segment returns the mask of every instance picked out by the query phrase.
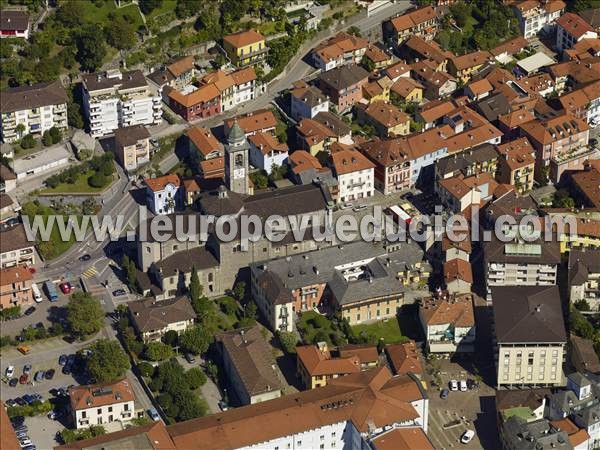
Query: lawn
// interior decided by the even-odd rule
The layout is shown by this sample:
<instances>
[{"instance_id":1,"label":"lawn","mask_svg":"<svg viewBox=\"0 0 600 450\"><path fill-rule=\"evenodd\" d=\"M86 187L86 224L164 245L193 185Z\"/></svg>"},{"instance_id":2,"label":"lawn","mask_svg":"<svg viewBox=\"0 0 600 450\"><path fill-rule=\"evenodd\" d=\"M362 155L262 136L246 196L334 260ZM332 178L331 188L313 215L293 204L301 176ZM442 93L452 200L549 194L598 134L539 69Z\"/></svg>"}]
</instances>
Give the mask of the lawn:
<instances>
[{"instance_id":1,"label":"lawn","mask_svg":"<svg viewBox=\"0 0 600 450\"><path fill-rule=\"evenodd\" d=\"M83 16L85 20L95 23L106 23L110 20L108 16L112 13L114 14L116 18L123 18L128 21L131 21L136 31L143 23L137 5L133 4L117 8L114 1L108 1L100 4L100 8L90 1L82 2L84 6L83 11L84 11Z\"/></svg>"},{"instance_id":2,"label":"lawn","mask_svg":"<svg viewBox=\"0 0 600 450\"><path fill-rule=\"evenodd\" d=\"M177 0L163 0L160 6L152 11L146 15L146 20L150 20L167 13L174 12L177 5Z\"/></svg>"},{"instance_id":3,"label":"lawn","mask_svg":"<svg viewBox=\"0 0 600 450\"><path fill-rule=\"evenodd\" d=\"M398 320L394 319L389 319L386 321L380 321L368 324L357 325L352 327L357 336L364 332L368 335L374 335L378 342L382 337L385 344L402 342L405 339L400 328Z\"/></svg>"},{"instance_id":4,"label":"lawn","mask_svg":"<svg viewBox=\"0 0 600 450\"><path fill-rule=\"evenodd\" d=\"M271 35L277 33L276 26L277 26L277 22L268 21L263 23L258 27L258 31L265 36Z\"/></svg>"},{"instance_id":5,"label":"lawn","mask_svg":"<svg viewBox=\"0 0 600 450\"><path fill-rule=\"evenodd\" d=\"M84 193L97 193L103 191L112 182L113 178L109 176L109 183L101 188L97 188L91 187L88 183L88 178L95 173L93 170L89 170L78 175L76 182L72 184L62 183L54 188L47 188L42 191L43 194Z\"/></svg>"}]
</instances>

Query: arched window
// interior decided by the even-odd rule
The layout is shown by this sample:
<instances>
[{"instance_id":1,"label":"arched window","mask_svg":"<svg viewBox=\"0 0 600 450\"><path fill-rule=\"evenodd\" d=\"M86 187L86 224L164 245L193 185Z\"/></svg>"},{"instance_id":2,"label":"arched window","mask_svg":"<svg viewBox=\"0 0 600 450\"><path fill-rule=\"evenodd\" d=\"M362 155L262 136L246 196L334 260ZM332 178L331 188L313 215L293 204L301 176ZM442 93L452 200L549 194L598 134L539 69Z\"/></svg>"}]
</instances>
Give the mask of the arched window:
<instances>
[{"instance_id":1,"label":"arched window","mask_svg":"<svg viewBox=\"0 0 600 450\"><path fill-rule=\"evenodd\" d=\"M242 154L239 154L235 155L235 167L238 168L243 168L244 166L244 158Z\"/></svg>"}]
</instances>

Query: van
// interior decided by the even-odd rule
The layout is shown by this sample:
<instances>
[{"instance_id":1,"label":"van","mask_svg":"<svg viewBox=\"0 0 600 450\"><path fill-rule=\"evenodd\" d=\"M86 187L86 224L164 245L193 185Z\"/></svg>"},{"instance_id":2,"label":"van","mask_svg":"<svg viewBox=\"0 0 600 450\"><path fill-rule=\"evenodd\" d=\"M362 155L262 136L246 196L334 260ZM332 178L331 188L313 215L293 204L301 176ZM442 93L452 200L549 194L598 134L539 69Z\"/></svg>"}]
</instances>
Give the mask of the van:
<instances>
[{"instance_id":1,"label":"van","mask_svg":"<svg viewBox=\"0 0 600 450\"><path fill-rule=\"evenodd\" d=\"M25 355L29 354L30 350L30 347L26 345L19 345L17 348L18 351Z\"/></svg>"},{"instance_id":2,"label":"van","mask_svg":"<svg viewBox=\"0 0 600 450\"><path fill-rule=\"evenodd\" d=\"M36 283L32 283L32 289L33 297L35 302L38 303L42 302L42 296L40 291Z\"/></svg>"}]
</instances>

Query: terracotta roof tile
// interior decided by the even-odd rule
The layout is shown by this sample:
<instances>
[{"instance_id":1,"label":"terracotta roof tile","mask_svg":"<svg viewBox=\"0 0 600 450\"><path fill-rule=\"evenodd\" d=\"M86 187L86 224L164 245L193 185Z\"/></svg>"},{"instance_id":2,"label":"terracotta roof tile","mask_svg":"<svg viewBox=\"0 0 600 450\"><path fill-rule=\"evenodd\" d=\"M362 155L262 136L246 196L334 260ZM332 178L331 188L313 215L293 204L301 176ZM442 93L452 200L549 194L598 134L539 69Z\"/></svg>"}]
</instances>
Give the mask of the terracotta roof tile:
<instances>
[{"instance_id":1,"label":"terracotta roof tile","mask_svg":"<svg viewBox=\"0 0 600 450\"><path fill-rule=\"evenodd\" d=\"M360 171L374 168L375 167L373 163L361 153L355 150L343 150L331 154L332 163L335 169L337 176Z\"/></svg>"},{"instance_id":2,"label":"terracotta roof tile","mask_svg":"<svg viewBox=\"0 0 600 450\"><path fill-rule=\"evenodd\" d=\"M169 174L160 177L152 178L148 178L144 180L146 186L154 192L161 191L165 189L168 184L172 184L178 187L181 185L181 180L178 174Z\"/></svg>"},{"instance_id":3,"label":"terracotta roof tile","mask_svg":"<svg viewBox=\"0 0 600 450\"><path fill-rule=\"evenodd\" d=\"M237 32L223 37L223 41L229 43L235 48L239 48L247 46L251 44L257 43L265 40L265 37L263 35L252 29Z\"/></svg>"},{"instance_id":4,"label":"terracotta roof tile","mask_svg":"<svg viewBox=\"0 0 600 450\"><path fill-rule=\"evenodd\" d=\"M187 135L188 137L201 154L205 157L216 150L217 151L222 152L222 145L214 136L210 130L199 126L195 126L188 130Z\"/></svg>"},{"instance_id":5,"label":"terracotta roof tile","mask_svg":"<svg viewBox=\"0 0 600 450\"><path fill-rule=\"evenodd\" d=\"M469 262L459 258L456 258L451 260L444 263L444 277L447 284L457 279L459 279L468 283L473 283L473 277L471 265Z\"/></svg>"},{"instance_id":6,"label":"terracotta roof tile","mask_svg":"<svg viewBox=\"0 0 600 450\"><path fill-rule=\"evenodd\" d=\"M30 271L24 266L13 267L0 269L0 285L3 286L9 285L15 283L32 280L32 275Z\"/></svg>"},{"instance_id":7,"label":"terracotta roof tile","mask_svg":"<svg viewBox=\"0 0 600 450\"><path fill-rule=\"evenodd\" d=\"M564 30L577 39L580 39L585 33L594 31L592 27L583 19L579 16L571 12L567 12L560 17L557 21L557 25L563 28Z\"/></svg>"},{"instance_id":8,"label":"terracotta roof tile","mask_svg":"<svg viewBox=\"0 0 600 450\"><path fill-rule=\"evenodd\" d=\"M122 379L117 381L99 384L74 386L69 389L70 404L73 411L104 406L123 402L134 401L135 397L132 386L127 379Z\"/></svg>"},{"instance_id":9,"label":"terracotta roof tile","mask_svg":"<svg viewBox=\"0 0 600 450\"><path fill-rule=\"evenodd\" d=\"M446 299L435 299L431 298L420 300L420 311L428 325L441 325L452 324L465 327L475 325L473 303L471 294L462 294Z\"/></svg>"}]
</instances>

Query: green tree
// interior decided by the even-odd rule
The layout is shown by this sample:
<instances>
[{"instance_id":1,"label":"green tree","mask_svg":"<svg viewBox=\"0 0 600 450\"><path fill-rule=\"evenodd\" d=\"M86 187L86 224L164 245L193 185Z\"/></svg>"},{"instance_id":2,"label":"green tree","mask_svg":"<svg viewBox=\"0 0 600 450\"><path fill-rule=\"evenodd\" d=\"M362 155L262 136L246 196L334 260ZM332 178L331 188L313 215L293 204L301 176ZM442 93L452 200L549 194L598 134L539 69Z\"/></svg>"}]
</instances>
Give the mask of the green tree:
<instances>
[{"instance_id":1,"label":"green tree","mask_svg":"<svg viewBox=\"0 0 600 450\"><path fill-rule=\"evenodd\" d=\"M180 395L175 398L175 400L180 409L178 417L179 421L184 421L199 417L206 415L207 411L207 407L205 403L199 397L192 395L187 394Z\"/></svg>"},{"instance_id":2,"label":"green tree","mask_svg":"<svg viewBox=\"0 0 600 450\"><path fill-rule=\"evenodd\" d=\"M185 375L190 387L190 389L194 390L205 384L207 380L207 378L203 371L199 367L195 367L188 370Z\"/></svg>"},{"instance_id":3,"label":"green tree","mask_svg":"<svg viewBox=\"0 0 600 450\"><path fill-rule=\"evenodd\" d=\"M196 355L205 353L208 349L212 338L204 326L196 326L185 331L180 337L180 347L185 351Z\"/></svg>"},{"instance_id":4,"label":"green tree","mask_svg":"<svg viewBox=\"0 0 600 450\"><path fill-rule=\"evenodd\" d=\"M137 368L139 372L142 376L147 378L151 377L154 373L154 366L151 364L147 362L142 361L137 364Z\"/></svg>"},{"instance_id":5,"label":"green tree","mask_svg":"<svg viewBox=\"0 0 600 450\"><path fill-rule=\"evenodd\" d=\"M137 39L134 27L124 20L119 19L111 21L105 26L104 30L106 38L106 42L113 47L120 50L125 50L133 48L136 45Z\"/></svg>"},{"instance_id":6,"label":"green tree","mask_svg":"<svg viewBox=\"0 0 600 450\"><path fill-rule=\"evenodd\" d=\"M20 123L16 125L15 130L17 137L21 137L25 131L26 129L25 125L22 123Z\"/></svg>"},{"instance_id":7,"label":"green tree","mask_svg":"<svg viewBox=\"0 0 600 450\"><path fill-rule=\"evenodd\" d=\"M295 332L287 332L277 331L276 333L277 337L283 348L286 353L291 354L296 353L296 346L298 342L298 338Z\"/></svg>"},{"instance_id":8,"label":"green tree","mask_svg":"<svg viewBox=\"0 0 600 450\"><path fill-rule=\"evenodd\" d=\"M52 136L50 134L49 130L47 130L43 133L42 138L42 144L47 147L51 146L53 144L52 140Z\"/></svg>"},{"instance_id":9,"label":"green tree","mask_svg":"<svg viewBox=\"0 0 600 450\"><path fill-rule=\"evenodd\" d=\"M130 289L134 289L137 281L136 272L135 262L128 257L130 256L125 255L122 260L122 267L125 272L127 283Z\"/></svg>"},{"instance_id":10,"label":"green tree","mask_svg":"<svg viewBox=\"0 0 600 450\"><path fill-rule=\"evenodd\" d=\"M151 361L162 361L168 359L172 357L174 353L172 347L169 346L161 342L151 342L145 345L144 354L145 358Z\"/></svg>"},{"instance_id":11,"label":"green tree","mask_svg":"<svg viewBox=\"0 0 600 450\"><path fill-rule=\"evenodd\" d=\"M108 184L108 177L101 172L97 172L88 177L88 185L94 188L101 188Z\"/></svg>"},{"instance_id":12,"label":"green tree","mask_svg":"<svg viewBox=\"0 0 600 450\"><path fill-rule=\"evenodd\" d=\"M174 347L177 345L178 341L178 334L176 331L172 330L168 330L163 336L162 341L167 345Z\"/></svg>"},{"instance_id":13,"label":"green tree","mask_svg":"<svg viewBox=\"0 0 600 450\"><path fill-rule=\"evenodd\" d=\"M354 26L350 26L347 31L348 33L357 37L362 37L362 33L358 27Z\"/></svg>"},{"instance_id":14,"label":"green tree","mask_svg":"<svg viewBox=\"0 0 600 450\"><path fill-rule=\"evenodd\" d=\"M196 268L194 266L191 271L189 290L190 296L192 303L196 302L201 298L203 291Z\"/></svg>"},{"instance_id":15,"label":"green tree","mask_svg":"<svg viewBox=\"0 0 600 450\"><path fill-rule=\"evenodd\" d=\"M235 283L233 290L233 294L236 299L241 302L245 298L246 292L246 283L242 281L238 281L240 282Z\"/></svg>"},{"instance_id":16,"label":"green tree","mask_svg":"<svg viewBox=\"0 0 600 450\"><path fill-rule=\"evenodd\" d=\"M24 136L23 137L20 142L21 147L25 149L31 149L35 147L36 143L35 139L32 134L28 134Z\"/></svg>"},{"instance_id":17,"label":"green tree","mask_svg":"<svg viewBox=\"0 0 600 450\"><path fill-rule=\"evenodd\" d=\"M52 140L52 144L56 144L60 142L62 138L62 134L59 128L58 128L54 126L48 130Z\"/></svg>"},{"instance_id":18,"label":"green tree","mask_svg":"<svg viewBox=\"0 0 600 450\"><path fill-rule=\"evenodd\" d=\"M591 310L591 308L589 304L585 299L581 299L574 302L574 305L577 310L587 312Z\"/></svg>"},{"instance_id":19,"label":"green tree","mask_svg":"<svg viewBox=\"0 0 600 450\"><path fill-rule=\"evenodd\" d=\"M107 53L106 45L104 43L105 39L101 29L96 25L90 24L82 27L78 34L76 39L77 49L77 59L81 66L82 70L93 72L99 69L102 64L103 60Z\"/></svg>"},{"instance_id":20,"label":"green tree","mask_svg":"<svg viewBox=\"0 0 600 450\"><path fill-rule=\"evenodd\" d=\"M67 306L67 322L72 333L82 338L97 333L104 326L104 312L98 300L89 293L75 292L69 299Z\"/></svg>"},{"instance_id":21,"label":"green tree","mask_svg":"<svg viewBox=\"0 0 600 450\"><path fill-rule=\"evenodd\" d=\"M245 305L244 310L244 315L246 318L255 319L257 318L257 306L255 302L254 301L250 301Z\"/></svg>"},{"instance_id":22,"label":"green tree","mask_svg":"<svg viewBox=\"0 0 600 450\"><path fill-rule=\"evenodd\" d=\"M150 13L154 10L161 7L162 3L162 0L139 0L138 5L139 3L139 7L143 14L148 14Z\"/></svg>"},{"instance_id":23,"label":"green tree","mask_svg":"<svg viewBox=\"0 0 600 450\"><path fill-rule=\"evenodd\" d=\"M88 428L78 429L65 429L60 432L61 438L64 443L67 444L77 441L88 439L106 434L106 431L104 427L99 425L93 425Z\"/></svg>"},{"instance_id":24,"label":"green tree","mask_svg":"<svg viewBox=\"0 0 600 450\"><path fill-rule=\"evenodd\" d=\"M110 382L118 379L124 376L126 372L130 367L130 362L128 356L116 340L101 339L95 342L91 347L92 353L87 359L86 368L89 375L96 383Z\"/></svg>"},{"instance_id":25,"label":"green tree","mask_svg":"<svg viewBox=\"0 0 600 450\"><path fill-rule=\"evenodd\" d=\"M268 177L262 171L258 171L250 174L250 178L253 184L256 189L265 189L268 185Z\"/></svg>"}]
</instances>

